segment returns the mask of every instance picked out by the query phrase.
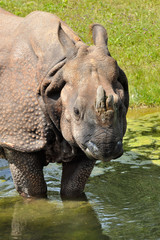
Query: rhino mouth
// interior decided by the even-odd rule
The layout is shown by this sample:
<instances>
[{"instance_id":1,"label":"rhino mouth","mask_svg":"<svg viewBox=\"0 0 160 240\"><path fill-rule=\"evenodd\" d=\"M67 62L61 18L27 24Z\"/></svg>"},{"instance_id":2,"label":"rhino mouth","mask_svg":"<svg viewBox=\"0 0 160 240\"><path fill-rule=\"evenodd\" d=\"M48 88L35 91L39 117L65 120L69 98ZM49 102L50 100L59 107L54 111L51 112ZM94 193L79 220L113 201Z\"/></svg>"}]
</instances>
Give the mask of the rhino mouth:
<instances>
[{"instance_id":1,"label":"rhino mouth","mask_svg":"<svg viewBox=\"0 0 160 240\"><path fill-rule=\"evenodd\" d=\"M87 156L89 158L95 160L109 161L113 159L119 158L123 153L123 145L121 140L117 141L111 149L111 150L106 149L106 151L103 151L103 154L101 151L97 146L96 144L91 141L87 142L88 143L84 146L83 144L83 150Z\"/></svg>"}]
</instances>

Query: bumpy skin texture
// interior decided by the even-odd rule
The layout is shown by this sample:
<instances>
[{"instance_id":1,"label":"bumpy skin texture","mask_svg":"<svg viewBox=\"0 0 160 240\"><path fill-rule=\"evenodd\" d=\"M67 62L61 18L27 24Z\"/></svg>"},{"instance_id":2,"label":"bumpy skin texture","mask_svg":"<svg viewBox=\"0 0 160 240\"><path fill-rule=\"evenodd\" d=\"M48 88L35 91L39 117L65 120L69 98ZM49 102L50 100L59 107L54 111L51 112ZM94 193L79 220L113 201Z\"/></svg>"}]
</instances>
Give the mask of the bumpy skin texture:
<instances>
[{"instance_id":1,"label":"bumpy skin texture","mask_svg":"<svg viewBox=\"0 0 160 240\"><path fill-rule=\"evenodd\" d=\"M61 186L61 196L65 198L73 198L77 196L81 196L83 193L84 188L88 178L90 175L95 163L95 161L89 159L84 155L77 157L76 161L67 162L63 162L63 168Z\"/></svg>"},{"instance_id":2,"label":"bumpy skin texture","mask_svg":"<svg viewBox=\"0 0 160 240\"><path fill-rule=\"evenodd\" d=\"M66 24L53 14L42 12L34 12L23 18L18 17L0 8L0 132L0 152L9 162L14 182L17 190L21 195L31 197L46 197L46 185L43 176L43 167L50 162L61 162L63 167L61 186L61 193L63 197L73 198L82 195L84 187L97 159L108 161L123 154L122 140L126 130L126 117L129 101L127 77L109 53L107 45L108 37L104 27L95 23L91 28L93 35L94 46L87 46L80 39Z\"/></svg>"},{"instance_id":3,"label":"bumpy skin texture","mask_svg":"<svg viewBox=\"0 0 160 240\"><path fill-rule=\"evenodd\" d=\"M46 197L47 195L47 191L46 182L45 184L42 168L43 170L43 162L44 156L43 152L35 153L29 154L31 153L21 153L13 150L5 149L5 155L9 162L9 164L12 175L16 189L22 196L27 197L33 196L38 198L39 197Z\"/></svg>"}]
</instances>

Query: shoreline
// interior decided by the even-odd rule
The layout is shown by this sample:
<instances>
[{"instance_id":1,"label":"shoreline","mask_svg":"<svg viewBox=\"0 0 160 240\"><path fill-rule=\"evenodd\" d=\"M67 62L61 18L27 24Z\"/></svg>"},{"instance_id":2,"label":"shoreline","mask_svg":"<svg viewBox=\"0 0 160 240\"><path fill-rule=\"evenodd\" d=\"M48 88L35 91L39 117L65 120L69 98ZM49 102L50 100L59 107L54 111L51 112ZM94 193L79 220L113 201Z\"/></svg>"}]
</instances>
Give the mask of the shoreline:
<instances>
[{"instance_id":1,"label":"shoreline","mask_svg":"<svg viewBox=\"0 0 160 240\"><path fill-rule=\"evenodd\" d=\"M136 107L129 107L127 115L127 118L131 119L129 118L135 119L139 117L140 116L144 116L148 114L160 113L160 106L155 106L151 107L151 106L140 107L134 106Z\"/></svg>"}]
</instances>

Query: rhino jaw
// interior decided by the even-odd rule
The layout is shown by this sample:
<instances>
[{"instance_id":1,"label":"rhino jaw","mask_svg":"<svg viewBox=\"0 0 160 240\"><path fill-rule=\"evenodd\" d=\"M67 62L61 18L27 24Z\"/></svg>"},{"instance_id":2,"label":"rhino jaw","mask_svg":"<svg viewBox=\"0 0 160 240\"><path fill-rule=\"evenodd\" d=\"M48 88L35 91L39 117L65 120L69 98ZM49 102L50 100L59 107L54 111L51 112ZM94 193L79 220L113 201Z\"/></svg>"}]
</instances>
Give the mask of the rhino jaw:
<instances>
[{"instance_id":1,"label":"rhino jaw","mask_svg":"<svg viewBox=\"0 0 160 240\"><path fill-rule=\"evenodd\" d=\"M105 152L102 154L99 149L96 145L96 144L91 141L89 141L86 145L87 147L83 150L88 157L88 158L96 160L109 161L112 159L115 159L120 157L121 155L122 157L123 151L123 145L121 140L119 140L115 145L112 151L110 152Z\"/></svg>"}]
</instances>

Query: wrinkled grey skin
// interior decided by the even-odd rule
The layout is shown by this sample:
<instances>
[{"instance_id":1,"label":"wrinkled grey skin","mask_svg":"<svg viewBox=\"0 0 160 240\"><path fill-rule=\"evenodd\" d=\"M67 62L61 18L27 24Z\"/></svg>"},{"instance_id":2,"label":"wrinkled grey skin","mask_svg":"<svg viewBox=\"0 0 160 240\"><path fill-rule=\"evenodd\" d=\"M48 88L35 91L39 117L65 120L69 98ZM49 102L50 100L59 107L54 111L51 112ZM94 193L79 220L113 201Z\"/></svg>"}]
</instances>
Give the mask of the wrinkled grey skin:
<instances>
[{"instance_id":1,"label":"wrinkled grey skin","mask_svg":"<svg viewBox=\"0 0 160 240\"><path fill-rule=\"evenodd\" d=\"M126 130L126 117L129 101L127 77L109 53L107 45L108 40L106 30L99 24L94 24L91 28L93 35L94 46L87 46L80 39L68 26L57 17L49 13L39 12L33 12L23 19L0 9L0 114L0 152L9 162L16 189L22 196L31 197L46 197L47 190L43 175L43 167L50 162L61 162L63 166L61 185L61 197L73 198L81 196L84 190L85 184L92 170L97 159L108 161L122 155L123 151L122 140Z\"/></svg>"}]
</instances>

